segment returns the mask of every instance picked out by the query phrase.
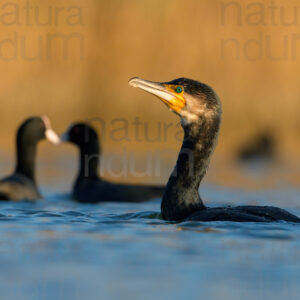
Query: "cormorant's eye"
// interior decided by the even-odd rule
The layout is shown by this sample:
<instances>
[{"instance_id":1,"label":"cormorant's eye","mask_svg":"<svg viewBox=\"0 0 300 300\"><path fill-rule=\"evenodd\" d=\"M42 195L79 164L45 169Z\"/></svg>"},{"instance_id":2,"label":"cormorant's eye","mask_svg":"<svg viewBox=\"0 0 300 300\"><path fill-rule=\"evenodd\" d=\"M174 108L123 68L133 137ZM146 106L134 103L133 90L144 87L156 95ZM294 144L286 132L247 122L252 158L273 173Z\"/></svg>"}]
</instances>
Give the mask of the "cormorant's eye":
<instances>
[{"instance_id":1,"label":"cormorant's eye","mask_svg":"<svg viewBox=\"0 0 300 300\"><path fill-rule=\"evenodd\" d=\"M175 93L181 93L183 91L182 87L177 87L175 91L177 92Z\"/></svg>"}]
</instances>

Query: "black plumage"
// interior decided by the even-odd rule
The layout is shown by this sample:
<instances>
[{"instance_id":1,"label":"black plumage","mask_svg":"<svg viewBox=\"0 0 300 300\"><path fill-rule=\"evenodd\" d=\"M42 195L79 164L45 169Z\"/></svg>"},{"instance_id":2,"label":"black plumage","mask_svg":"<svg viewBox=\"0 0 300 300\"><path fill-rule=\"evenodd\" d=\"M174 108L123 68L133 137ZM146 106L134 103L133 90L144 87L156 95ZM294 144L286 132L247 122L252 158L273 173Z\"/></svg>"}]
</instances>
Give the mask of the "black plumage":
<instances>
[{"instance_id":1,"label":"black plumage","mask_svg":"<svg viewBox=\"0 0 300 300\"><path fill-rule=\"evenodd\" d=\"M164 188L163 186L132 185L112 183L101 178L98 174L99 163L101 152L97 133L91 126L85 123L76 123L69 128L67 132L63 135L62 140L72 143L78 147L80 152L79 157L79 170L73 188L72 194L74 199L77 201L85 203L112 202L141 202L153 199L162 196Z\"/></svg>"},{"instance_id":2,"label":"black plumage","mask_svg":"<svg viewBox=\"0 0 300 300\"><path fill-rule=\"evenodd\" d=\"M190 220L207 221L261 222L286 221L300 223L299 218L282 209L270 206L248 206L209 208L205 206L199 194L199 187L208 167L210 157L216 144L221 122L221 102L213 89L205 84L192 80L184 78L162 83L152 82L137 78L133 78L128 82L132 86L140 88L156 96L161 100L173 111L180 116L184 134L183 144L179 153L177 163L170 177L163 195L161 206L162 215L164 219L174 221Z\"/></svg>"},{"instance_id":3,"label":"black plumage","mask_svg":"<svg viewBox=\"0 0 300 300\"><path fill-rule=\"evenodd\" d=\"M45 117L33 117L26 120L22 123L17 132L16 141L16 166L13 174L4 178L0 182L0 200L12 200L16 201L25 200L36 200L42 198L42 197L37 186L35 175L35 164L38 142L46 138L54 143L58 143L59 139L58 137L51 128L49 118Z\"/></svg>"}]
</instances>

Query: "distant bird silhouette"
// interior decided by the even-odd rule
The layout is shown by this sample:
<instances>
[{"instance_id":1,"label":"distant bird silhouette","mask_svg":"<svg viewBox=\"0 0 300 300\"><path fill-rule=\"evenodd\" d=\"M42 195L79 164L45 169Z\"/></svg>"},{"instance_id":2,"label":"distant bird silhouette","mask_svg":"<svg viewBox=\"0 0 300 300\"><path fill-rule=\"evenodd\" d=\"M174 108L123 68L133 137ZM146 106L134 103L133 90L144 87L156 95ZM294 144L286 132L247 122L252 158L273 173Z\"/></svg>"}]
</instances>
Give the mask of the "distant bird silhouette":
<instances>
[{"instance_id":1,"label":"distant bird silhouette","mask_svg":"<svg viewBox=\"0 0 300 300\"><path fill-rule=\"evenodd\" d=\"M111 202L141 202L162 196L164 188L163 186L154 186L119 184L109 182L99 177L98 172L100 153L100 147L97 133L92 127L85 123L75 123L68 129L66 133L62 135L61 140L70 142L78 147L80 151L79 160L79 171L72 190L73 197L76 201L86 203Z\"/></svg>"},{"instance_id":2,"label":"distant bird silhouette","mask_svg":"<svg viewBox=\"0 0 300 300\"><path fill-rule=\"evenodd\" d=\"M36 200L42 198L37 186L35 178L35 161L38 142L46 138L51 142L57 144L60 142L59 138L51 128L49 119L45 116L41 117L33 117L28 119L22 123L17 132L16 143L17 152L16 167L14 173L0 181L0 200L12 200L16 201L25 200Z\"/></svg>"},{"instance_id":3,"label":"distant bird silhouette","mask_svg":"<svg viewBox=\"0 0 300 300\"><path fill-rule=\"evenodd\" d=\"M269 206L247 206L212 208L206 207L200 197L198 192L201 181L205 175L209 162L210 157L216 144L221 122L221 104L218 97L212 88L200 82L184 78L180 78L172 81L163 83L147 81L139 78L133 78L128 82L131 86L140 88L156 96L181 118L181 122L184 132L184 137L182 147L179 154L176 166L168 181L162 200L161 207L162 215L164 219L174 221L190 220L207 221L263 222L270 222L283 220L293 222L300 222L299 218L282 209Z\"/></svg>"},{"instance_id":4,"label":"distant bird silhouette","mask_svg":"<svg viewBox=\"0 0 300 300\"><path fill-rule=\"evenodd\" d=\"M276 147L274 138L272 134L268 132L264 132L257 134L254 138L240 148L238 151L237 157L240 162L250 162L258 160L273 161L275 160L276 156L276 151L275 147Z\"/></svg>"}]
</instances>

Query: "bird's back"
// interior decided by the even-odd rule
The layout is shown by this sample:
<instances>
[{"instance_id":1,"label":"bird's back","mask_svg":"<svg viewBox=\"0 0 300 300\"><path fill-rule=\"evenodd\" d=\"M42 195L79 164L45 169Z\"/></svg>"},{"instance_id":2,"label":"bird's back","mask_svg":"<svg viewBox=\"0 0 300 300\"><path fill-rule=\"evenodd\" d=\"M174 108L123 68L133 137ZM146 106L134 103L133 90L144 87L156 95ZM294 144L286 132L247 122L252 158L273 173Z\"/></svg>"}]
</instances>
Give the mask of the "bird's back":
<instances>
[{"instance_id":1,"label":"bird's back","mask_svg":"<svg viewBox=\"0 0 300 300\"><path fill-rule=\"evenodd\" d=\"M159 186L129 185L123 184L117 184L113 183L97 178L89 179L91 178L82 178L76 181L73 190L73 196L77 201L82 202L90 203L105 202L142 202L150 200L162 196L164 188Z\"/></svg>"},{"instance_id":2,"label":"bird's back","mask_svg":"<svg viewBox=\"0 0 300 300\"><path fill-rule=\"evenodd\" d=\"M290 213L283 209L271 206L239 206L235 207L208 208L196 212L189 217L188 220L206 221L222 221L245 222L269 222L284 221L291 222L300 223L300 219L296 216Z\"/></svg>"},{"instance_id":3,"label":"bird's back","mask_svg":"<svg viewBox=\"0 0 300 300\"><path fill-rule=\"evenodd\" d=\"M41 199L42 197L37 188L34 182L28 178L20 174L14 174L4 178L0 182L0 200L11 200L16 201L29 200L29 201Z\"/></svg>"}]
</instances>

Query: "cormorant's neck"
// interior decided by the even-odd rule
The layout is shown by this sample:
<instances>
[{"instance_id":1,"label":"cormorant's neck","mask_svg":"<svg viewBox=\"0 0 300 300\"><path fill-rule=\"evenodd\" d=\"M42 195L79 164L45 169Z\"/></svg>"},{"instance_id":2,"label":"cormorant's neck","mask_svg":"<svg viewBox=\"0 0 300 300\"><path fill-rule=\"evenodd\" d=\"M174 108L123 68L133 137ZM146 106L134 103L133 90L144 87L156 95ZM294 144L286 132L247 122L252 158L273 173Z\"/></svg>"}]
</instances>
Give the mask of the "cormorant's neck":
<instances>
[{"instance_id":1,"label":"cormorant's neck","mask_svg":"<svg viewBox=\"0 0 300 300\"><path fill-rule=\"evenodd\" d=\"M168 181L163 197L161 207L163 218L169 220L175 220L175 221L184 219L197 210L204 209L205 207L200 197L198 192L201 181L205 174L209 163L209 159L216 142L219 129L220 119L218 118L211 120L199 120L199 123L184 126L184 139L178 158L177 163Z\"/></svg>"},{"instance_id":2,"label":"cormorant's neck","mask_svg":"<svg viewBox=\"0 0 300 300\"><path fill-rule=\"evenodd\" d=\"M80 169L79 171L78 178L97 178L98 176L98 171L99 157L100 153L99 146L97 142L90 142L85 144L80 147Z\"/></svg>"},{"instance_id":3,"label":"cormorant's neck","mask_svg":"<svg viewBox=\"0 0 300 300\"><path fill-rule=\"evenodd\" d=\"M37 149L37 142L30 143L26 143L23 139L18 139L17 142L16 163L16 167L15 172L23 175L35 182L35 160Z\"/></svg>"}]
</instances>

